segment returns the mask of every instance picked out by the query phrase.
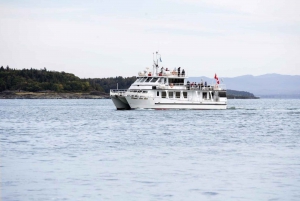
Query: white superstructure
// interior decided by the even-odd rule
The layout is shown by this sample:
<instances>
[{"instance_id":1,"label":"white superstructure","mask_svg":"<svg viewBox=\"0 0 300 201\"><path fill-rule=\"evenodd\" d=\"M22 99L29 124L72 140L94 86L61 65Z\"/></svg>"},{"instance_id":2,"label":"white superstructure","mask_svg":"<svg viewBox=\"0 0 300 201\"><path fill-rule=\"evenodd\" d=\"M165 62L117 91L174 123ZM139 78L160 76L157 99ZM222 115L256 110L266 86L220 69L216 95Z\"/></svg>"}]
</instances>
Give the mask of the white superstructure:
<instances>
[{"instance_id":1,"label":"white superstructure","mask_svg":"<svg viewBox=\"0 0 300 201\"><path fill-rule=\"evenodd\" d=\"M209 85L201 83L197 84L189 83L187 75L185 71L179 67L172 70L161 68L159 72L158 58L156 57L156 62L154 61L152 73L148 68L143 72L139 72L137 79L128 89L124 90L114 89L110 90L110 95L113 102L118 110L143 108L146 109L226 109L227 105L226 89L224 84L220 85L215 75L217 82L213 85ZM156 51L156 56L159 54Z\"/></svg>"}]
</instances>

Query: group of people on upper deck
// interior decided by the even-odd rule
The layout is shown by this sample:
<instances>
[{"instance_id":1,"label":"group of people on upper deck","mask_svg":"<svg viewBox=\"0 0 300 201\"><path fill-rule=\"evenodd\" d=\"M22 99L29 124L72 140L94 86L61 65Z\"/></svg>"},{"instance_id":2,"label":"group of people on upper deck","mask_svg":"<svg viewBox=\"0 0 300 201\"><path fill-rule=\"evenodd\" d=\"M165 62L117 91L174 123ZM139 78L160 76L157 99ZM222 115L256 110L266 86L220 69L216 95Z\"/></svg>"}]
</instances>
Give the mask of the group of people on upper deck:
<instances>
[{"instance_id":1,"label":"group of people on upper deck","mask_svg":"<svg viewBox=\"0 0 300 201\"><path fill-rule=\"evenodd\" d=\"M176 68L176 66L173 71L174 72L179 72L177 73L178 77L183 76L181 77L185 77L185 71L183 68L181 72L181 67ZM160 75L161 73L161 76L164 72L165 71L169 71L169 70L167 67L165 70L163 66L161 69Z\"/></svg>"},{"instance_id":2,"label":"group of people on upper deck","mask_svg":"<svg viewBox=\"0 0 300 201\"><path fill-rule=\"evenodd\" d=\"M202 89L203 87L207 87L208 86L206 80L203 85L203 81L201 81L201 83L194 82L190 83L190 81L187 81L187 85L188 89L193 88L197 88Z\"/></svg>"}]
</instances>

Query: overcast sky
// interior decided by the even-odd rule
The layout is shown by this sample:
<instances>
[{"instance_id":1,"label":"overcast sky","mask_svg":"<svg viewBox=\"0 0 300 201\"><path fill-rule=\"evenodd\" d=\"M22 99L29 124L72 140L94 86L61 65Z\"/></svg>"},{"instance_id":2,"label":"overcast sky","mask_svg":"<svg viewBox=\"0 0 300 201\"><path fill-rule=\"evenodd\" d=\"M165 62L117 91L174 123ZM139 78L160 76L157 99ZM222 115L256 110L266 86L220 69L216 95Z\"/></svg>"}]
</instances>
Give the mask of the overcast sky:
<instances>
[{"instance_id":1,"label":"overcast sky","mask_svg":"<svg viewBox=\"0 0 300 201\"><path fill-rule=\"evenodd\" d=\"M62 1L30 0L0 0L0 65L18 69L27 68L45 68L52 70L70 72L82 78L97 78L117 76L136 76L138 72L152 66L152 53L158 50L162 57L162 66L172 68L180 66L186 70L189 76L204 76L213 77L215 72L220 77L232 77L249 74L258 75L273 73L296 75L300 75L300 0L294 0L153 0L149 1L131 0L66 0Z\"/></svg>"}]
</instances>

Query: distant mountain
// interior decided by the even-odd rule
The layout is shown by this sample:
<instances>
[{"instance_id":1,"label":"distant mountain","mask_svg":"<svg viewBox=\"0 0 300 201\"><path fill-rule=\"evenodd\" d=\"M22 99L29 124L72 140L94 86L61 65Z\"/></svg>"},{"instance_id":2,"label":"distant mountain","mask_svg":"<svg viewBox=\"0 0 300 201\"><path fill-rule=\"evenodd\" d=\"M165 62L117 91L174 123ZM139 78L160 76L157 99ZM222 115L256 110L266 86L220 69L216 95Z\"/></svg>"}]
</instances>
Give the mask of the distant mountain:
<instances>
[{"instance_id":1,"label":"distant mountain","mask_svg":"<svg viewBox=\"0 0 300 201\"><path fill-rule=\"evenodd\" d=\"M227 89L235 90L240 91L246 91L252 93L256 96L268 98L300 98L300 75L291 75L269 74L257 76L245 75L231 78L223 77L224 78L219 77L222 81L220 82L225 84ZM209 84L215 83L215 80L213 78L203 77L191 77L188 79L192 82L201 82L201 79Z\"/></svg>"}]
</instances>

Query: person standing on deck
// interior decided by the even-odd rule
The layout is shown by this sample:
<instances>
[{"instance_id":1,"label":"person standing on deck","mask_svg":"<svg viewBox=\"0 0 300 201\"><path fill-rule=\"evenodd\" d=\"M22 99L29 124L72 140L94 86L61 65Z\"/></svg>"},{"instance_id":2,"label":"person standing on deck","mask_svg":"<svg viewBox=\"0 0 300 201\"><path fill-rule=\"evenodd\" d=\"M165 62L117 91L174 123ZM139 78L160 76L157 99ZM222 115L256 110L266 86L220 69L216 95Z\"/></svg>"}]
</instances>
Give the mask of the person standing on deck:
<instances>
[{"instance_id":1,"label":"person standing on deck","mask_svg":"<svg viewBox=\"0 0 300 201\"><path fill-rule=\"evenodd\" d=\"M180 77L180 68L182 67L179 67L178 70L178 77Z\"/></svg>"}]
</instances>

